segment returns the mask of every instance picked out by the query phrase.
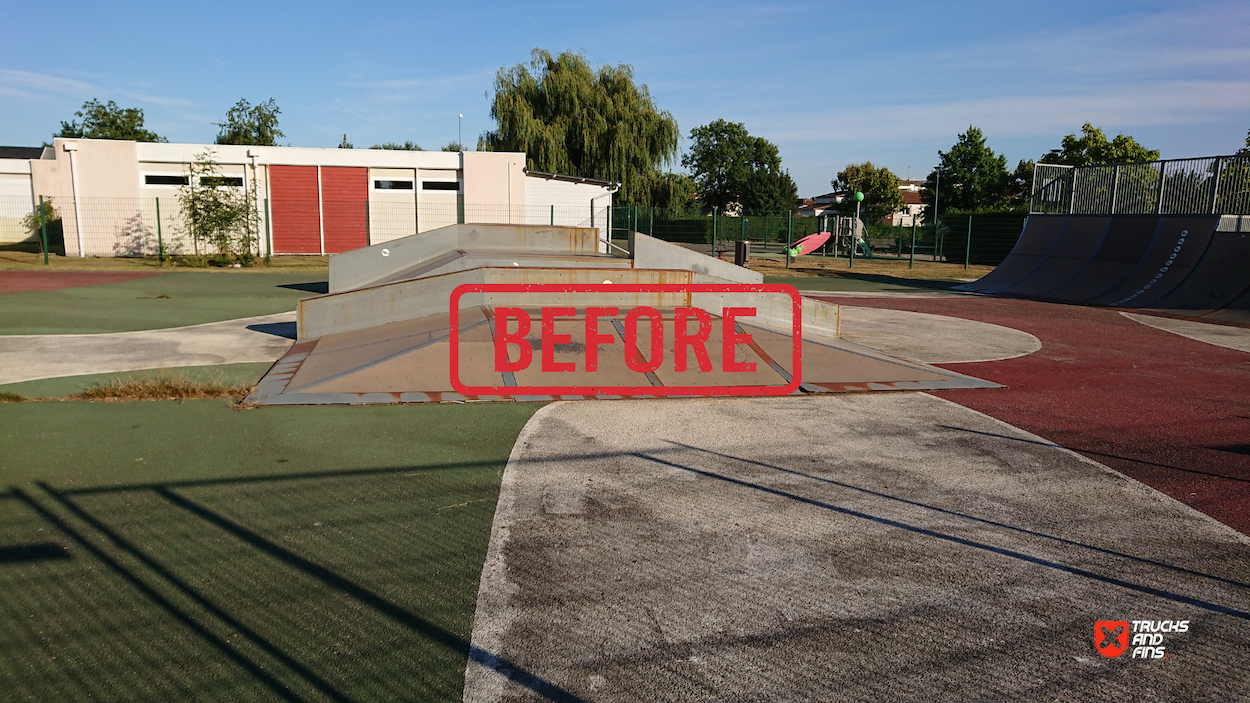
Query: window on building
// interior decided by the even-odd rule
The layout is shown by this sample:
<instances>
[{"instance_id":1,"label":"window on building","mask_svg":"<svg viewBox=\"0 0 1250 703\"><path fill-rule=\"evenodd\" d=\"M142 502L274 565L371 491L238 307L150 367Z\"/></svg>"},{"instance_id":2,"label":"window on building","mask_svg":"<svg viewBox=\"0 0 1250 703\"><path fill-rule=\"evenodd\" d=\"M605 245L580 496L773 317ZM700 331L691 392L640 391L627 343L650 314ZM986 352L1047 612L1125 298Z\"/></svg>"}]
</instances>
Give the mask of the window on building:
<instances>
[{"instance_id":1,"label":"window on building","mask_svg":"<svg viewBox=\"0 0 1250 703\"><path fill-rule=\"evenodd\" d=\"M413 182L410 180L374 180L374 190L405 190L409 191L413 190Z\"/></svg>"},{"instance_id":2,"label":"window on building","mask_svg":"<svg viewBox=\"0 0 1250 703\"><path fill-rule=\"evenodd\" d=\"M459 181L422 181L422 190L459 191Z\"/></svg>"},{"instance_id":3,"label":"window on building","mask_svg":"<svg viewBox=\"0 0 1250 703\"><path fill-rule=\"evenodd\" d=\"M188 184L188 177L184 175L180 176L176 175L157 175L147 174L145 177L145 185L154 186L152 185L163 186L183 186Z\"/></svg>"},{"instance_id":4,"label":"window on building","mask_svg":"<svg viewBox=\"0 0 1250 703\"><path fill-rule=\"evenodd\" d=\"M206 187L243 187L243 178L230 176L206 176L200 178L200 185Z\"/></svg>"}]
</instances>

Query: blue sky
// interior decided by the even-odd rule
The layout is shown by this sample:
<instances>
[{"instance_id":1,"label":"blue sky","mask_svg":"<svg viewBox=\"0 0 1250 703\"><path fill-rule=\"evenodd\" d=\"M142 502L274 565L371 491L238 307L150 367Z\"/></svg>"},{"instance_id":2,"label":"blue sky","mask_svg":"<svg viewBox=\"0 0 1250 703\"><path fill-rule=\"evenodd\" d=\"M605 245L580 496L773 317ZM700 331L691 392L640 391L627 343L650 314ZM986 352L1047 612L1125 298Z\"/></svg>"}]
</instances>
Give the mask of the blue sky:
<instances>
[{"instance_id":1,"label":"blue sky","mask_svg":"<svg viewBox=\"0 0 1250 703\"><path fill-rule=\"evenodd\" d=\"M144 110L148 128L176 142L210 143L227 109L242 96L254 103L273 97L280 107L284 144L335 147L344 132L356 146L411 139L432 150L456 138L457 114L462 112L465 143L491 127L488 95L496 70L527 60L532 48L581 51L593 65L630 63L661 109L671 112L684 132L718 118L744 123L750 132L776 143L803 196L826 192L832 176L848 163L871 160L904 176L923 177L969 124L977 125L1010 163L1040 156L1088 120L1111 136L1123 132L1170 158L1231 153L1243 145L1250 122L1250 2L1103 2L1075 2L573 3L214 3L6 3L0 11L7 46L0 58L0 145L41 144L90 97Z\"/></svg>"}]
</instances>

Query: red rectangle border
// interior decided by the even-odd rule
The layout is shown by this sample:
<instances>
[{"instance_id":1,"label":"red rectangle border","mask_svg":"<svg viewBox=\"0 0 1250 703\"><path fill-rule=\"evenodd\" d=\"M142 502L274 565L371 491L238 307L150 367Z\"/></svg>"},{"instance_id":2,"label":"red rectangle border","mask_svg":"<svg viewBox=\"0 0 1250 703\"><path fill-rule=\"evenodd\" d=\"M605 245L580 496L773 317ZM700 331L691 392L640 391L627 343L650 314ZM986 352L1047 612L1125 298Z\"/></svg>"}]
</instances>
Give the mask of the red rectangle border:
<instances>
[{"instance_id":1,"label":"red rectangle border","mask_svg":"<svg viewBox=\"0 0 1250 703\"><path fill-rule=\"evenodd\" d=\"M450 383L456 391L467 396L768 396L789 395L797 391L801 383L801 297L793 286L781 284L614 284L467 284L456 287L450 296ZM467 293L568 293L591 292L636 293L658 292L667 293L782 293L790 297L793 306L792 323L792 367L790 382L784 386L729 386L723 385L689 386L467 386L460 381L458 352L459 336L459 299Z\"/></svg>"}]
</instances>

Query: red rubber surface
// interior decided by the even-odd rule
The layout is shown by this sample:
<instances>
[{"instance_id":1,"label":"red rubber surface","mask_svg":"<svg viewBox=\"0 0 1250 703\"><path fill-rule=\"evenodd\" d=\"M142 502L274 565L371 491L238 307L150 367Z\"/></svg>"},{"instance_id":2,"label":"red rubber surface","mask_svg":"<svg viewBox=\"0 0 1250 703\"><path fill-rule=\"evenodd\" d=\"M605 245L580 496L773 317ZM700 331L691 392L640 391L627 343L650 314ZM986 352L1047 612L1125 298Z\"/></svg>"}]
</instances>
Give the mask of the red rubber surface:
<instances>
[{"instance_id":1,"label":"red rubber surface","mask_svg":"<svg viewBox=\"0 0 1250 703\"><path fill-rule=\"evenodd\" d=\"M943 365L960 372L1006 385L1007 389L940 391L934 393L1074 450L1165 493L1246 534L1250 534L1250 354L1210 345L1133 322L1112 310L1052 304L1016 299L972 298L950 299L874 299L828 298L830 302L854 306L895 309L953 316L1001 325L1029 332L1040 339L1043 347L1034 354L1005 361ZM1099 506L1112 516L1115 506Z\"/></svg>"},{"instance_id":2,"label":"red rubber surface","mask_svg":"<svg viewBox=\"0 0 1250 703\"><path fill-rule=\"evenodd\" d=\"M165 272L75 272L33 271L0 271L0 294L63 289L127 281L159 275Z\"/></svg>"}]
</instances>

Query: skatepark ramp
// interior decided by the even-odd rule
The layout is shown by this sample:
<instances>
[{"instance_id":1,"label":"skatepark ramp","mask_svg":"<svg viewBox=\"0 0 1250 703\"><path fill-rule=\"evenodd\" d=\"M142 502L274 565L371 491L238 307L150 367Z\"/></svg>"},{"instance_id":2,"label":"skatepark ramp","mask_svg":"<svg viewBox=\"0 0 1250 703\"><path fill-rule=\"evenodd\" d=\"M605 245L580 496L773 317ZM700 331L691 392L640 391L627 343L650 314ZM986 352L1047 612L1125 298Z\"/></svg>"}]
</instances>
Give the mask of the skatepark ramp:
<instances>
[{"instance_id":1,"label":"skatepark ramp","mask_svg":"<svg viewBox=\"0 0 1250 703\"><path fill-rule=\"evenodd\" d=\"M638 233L630 235L629 258L606 254L594 228L459 224L336 255L330 262L330 293L299 301L297 341L264 377L247 400L262 405L495 401L738 394L744 388L761 395L856 391L995 387L992 383L888 355L839 339L839 306L799 296L789 286L766 286L761 273ZM686 365L686 351L693 353L698 369Z\"/></svg>"},{"instance_id":2,"label":"skatepark ramp","mask_svg":"<svg viewBox=\"0 0 1250 703\"><path fill-rule=\"evenodd\" d=\"M1026 297L1047 301L1134 309L1152 313L1250 327L1250 154L1222 157L1074 167L1038 163L1035 170L1030 214L1014 250L994 271L977 281L958 287L970 291Z\"/></svg>"}]
</instances>

